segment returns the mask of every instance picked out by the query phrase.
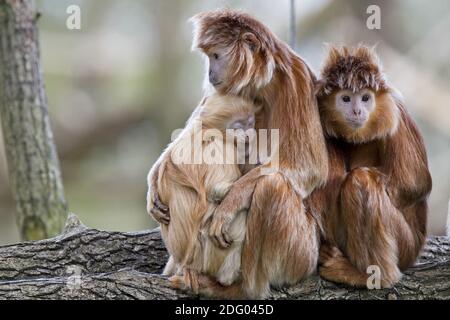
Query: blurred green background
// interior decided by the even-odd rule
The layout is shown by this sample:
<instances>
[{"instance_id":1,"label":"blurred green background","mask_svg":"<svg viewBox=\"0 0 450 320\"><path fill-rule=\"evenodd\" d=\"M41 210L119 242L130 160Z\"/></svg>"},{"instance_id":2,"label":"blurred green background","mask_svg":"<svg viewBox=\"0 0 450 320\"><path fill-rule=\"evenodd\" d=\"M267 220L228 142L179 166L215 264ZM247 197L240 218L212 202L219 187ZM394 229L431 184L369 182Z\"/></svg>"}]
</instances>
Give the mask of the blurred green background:
<instances>
[{"instance_id":1,"label":"blurred green background","mask_svg":"<svg viewBox=\"0 0 450 320\"><path fill-rule=\"evenodd\" d=\"M226 6L245 10L262 20L282 39L288 40L289 16L289 0L276 1L146 0L129 1L117 0L38 0L37 4L42 15L39 21L42 60L53 128L61 161L66 194L70 211L76 213L86 225L103 230L139 230L154 227L154 222L146 215L145 202L147 172L169 140L172 130L181 127L202 96L203 62L199 55L191 52L191 27L187 20L197 12ZM434 184L430 202L429 233L445 234L450 188L450 45L448 38L450 27L450 2L446 0L427 1L423 0L372 1L348 0L297 0L297 50L317 72L324 54L323 43L356 44L360 42L377 45L391 83L403 93L409 109L418 123L425 136ZM6 164L2 146L0 141L0 244L17 242L19 238L14 217L14 204L9 190ZM66 25L66 8L74 3L81 7L82 30L67 30ZM367 7L372 4L381 6L381 30L370 30L366 27Z\"/></svg>"}]
</instances>

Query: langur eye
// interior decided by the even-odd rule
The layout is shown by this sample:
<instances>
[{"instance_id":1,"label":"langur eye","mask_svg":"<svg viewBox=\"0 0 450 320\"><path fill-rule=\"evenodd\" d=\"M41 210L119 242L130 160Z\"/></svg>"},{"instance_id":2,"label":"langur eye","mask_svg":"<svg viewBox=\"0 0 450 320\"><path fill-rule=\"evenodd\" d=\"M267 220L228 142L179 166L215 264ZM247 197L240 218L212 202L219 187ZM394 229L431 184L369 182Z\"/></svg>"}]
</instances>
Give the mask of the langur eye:
<instances>
[{"instance_id":1,"label":"langur eye","mask_svg":"<svg viewBox=\"0 0 450 320\"><path fill-rule=\"evenodd\" d=\"M342 100L346 103L350 102L351 100L350 96L346 95L342 97Z\"/></svg>"},{"instance_id":2,"label":"langur eye","mask_svg":"<svg viewBox=\"0 0 450 320\"><path fill-rule=\"evenodd\" d=\"M362 99L363 102L366 102L370 100L370 96L367 94L363 96Z\"/></svg>"},{"instance_id":3,"label":"langur eye","mask_svg":"<svg viewBox=\"0 0 450 320\"><path fill-rule=\"evenodd\" d=\"M213 57L216 61L219 57L219 56L216 52L214 55L213 53Z\"/></svg>"}]
</instances>

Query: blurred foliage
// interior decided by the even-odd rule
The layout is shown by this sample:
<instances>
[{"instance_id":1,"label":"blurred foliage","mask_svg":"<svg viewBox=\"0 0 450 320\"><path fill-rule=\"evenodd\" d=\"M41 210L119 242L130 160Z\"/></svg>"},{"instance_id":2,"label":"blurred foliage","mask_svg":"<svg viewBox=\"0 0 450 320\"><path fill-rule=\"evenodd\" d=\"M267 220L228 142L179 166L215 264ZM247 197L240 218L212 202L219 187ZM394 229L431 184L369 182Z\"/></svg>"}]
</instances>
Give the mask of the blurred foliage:
<instances>
[{"instance_id":1,"label":"blurred foliage","mask_svg":"<svg viewBox=\"0 0 450 320\"><path fill-rule=\"evenodd\" d=\"M199 55L191 52L191 27L186 20L197 12L225 6L242 9L255 15L265 23L282 39L288 39L289 0L269 1L247 0L221 1L199 0L138 0L132 1L110 0L37 0L42 15L39 21L43 65L53 127L61 160L67 199L71 210L90 226L107 230L139 230L156 226L145 211L146 173L170 139L172 130L183 126L190 113L201 98L204 66ZM410 110L425 134L434 184L431 200L430 231L434 233L444 233L447 206L450 194L450 129L450 115L444 102L450 93L450 45L445 37L450 29L450 3L445 0L426 1L421 0L376 1L344 0L297 0L297 50L318 71L323 55L323 43L377 43L388 73L393 84L404 92ZM4 154L0 150L0 243L10 243L18 240L14 217L14 206L8 187ZM369 4L379 4L382 11L382 29L370 31L365 27L366 9ZM68 30L65 25L67 6L78 4L82 11L82 30ZM416 100L416 93L430 98ZM405 76L414 73L417 77Z\"/></svg>"}]
</instances>

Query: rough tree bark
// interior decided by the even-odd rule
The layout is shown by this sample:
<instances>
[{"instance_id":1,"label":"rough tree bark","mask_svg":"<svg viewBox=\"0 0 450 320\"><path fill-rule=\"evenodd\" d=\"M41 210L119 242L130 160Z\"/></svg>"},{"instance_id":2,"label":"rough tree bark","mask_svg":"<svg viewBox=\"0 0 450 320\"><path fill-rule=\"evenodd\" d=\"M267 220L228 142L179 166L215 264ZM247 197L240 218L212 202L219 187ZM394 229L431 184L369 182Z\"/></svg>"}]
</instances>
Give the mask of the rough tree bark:
<instances>
[{"instance_id":1,"label":"rough tree bark","mask_svg":"<svg viewBox=\"0 0 450 320\"><path fill-rule=\"evenodd\" d=\"M100 231L84 227L74 215L70 215L63 234L52 239L17 244L0 247L0 299L182 299L199 297L171 289L166 278L160 275L168 256L158 230L126 233ZM450 240L446 237L430 237L421 257L415 266L406 271L401 281L393 289L375 290L358 290L324 281L317 276L313 276L293 287L273 291L270 299L450 299Z\"/></svg>"},{"instance_id":2,"label":"rough tree bark","mask_svg":"<svg viewBox=\"0 0 450 320\"><path fill-rule=\"evenodd\" d=\"M36 26L37 14L33 0L0 0L0 113L6 149L7 159L11 185L16 202L17 218L21 235L25 239L42 239L54 236L61 232L66 216L66 206L58 161L49 120L47 103L42 76L38 40L38 31Z\"/></svg>"}]
</instances>

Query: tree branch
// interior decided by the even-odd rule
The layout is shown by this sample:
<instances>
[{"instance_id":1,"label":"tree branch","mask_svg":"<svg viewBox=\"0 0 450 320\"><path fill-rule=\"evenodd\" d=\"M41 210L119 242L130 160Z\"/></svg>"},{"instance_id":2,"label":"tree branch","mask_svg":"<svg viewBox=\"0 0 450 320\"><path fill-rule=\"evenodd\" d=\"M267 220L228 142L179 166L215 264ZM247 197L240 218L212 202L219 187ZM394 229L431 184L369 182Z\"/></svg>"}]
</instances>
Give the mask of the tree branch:
<instances>
[{"instance_id":1,"label":"tree branch","mask_svg":"<svg viewBox=\"0 0 450 320\"><path fill-rule=\"evenodd\" d=\"M181 299L198 297L174 290L169 286L166 278L160 275L168 256L158 230L138 232L106 232L87 228L74 215L70 215L65 230L60 236L50 239L4 246L0 247L0 299ZM450 240L446 237L430 237L421 257L415 266L407 271L401 282L391 289L377 290L359 290L337 285L313 276L295 286L279 290L273 290L272 299L450 299Z\"/></svg>"}]
</instances>

